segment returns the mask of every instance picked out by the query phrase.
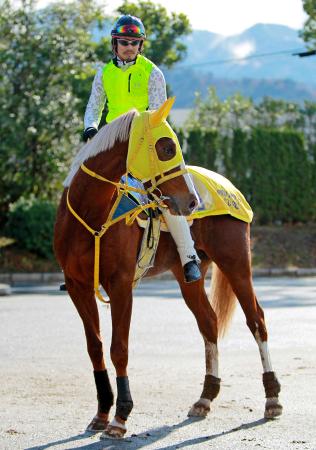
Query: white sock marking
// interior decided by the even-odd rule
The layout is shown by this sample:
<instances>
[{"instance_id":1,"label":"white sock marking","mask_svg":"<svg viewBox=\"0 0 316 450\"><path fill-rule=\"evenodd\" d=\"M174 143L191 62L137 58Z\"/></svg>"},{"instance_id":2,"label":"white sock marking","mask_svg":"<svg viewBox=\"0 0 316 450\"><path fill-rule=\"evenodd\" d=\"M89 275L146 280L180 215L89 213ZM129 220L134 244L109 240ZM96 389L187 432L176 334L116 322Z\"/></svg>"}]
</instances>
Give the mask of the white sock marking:
<instances>
[{"instance_id":1,"label":"white sock marking","mask_svg":"<svg viewBox=\"0 0 316 450\"><path fill-rule=\"evenodd\" d=\"M205 339L204 338L205 346L205 353L206 369L206 373L207 375L211 375L218 378L219 371L218 358L218 349L216 344L209 342Z\"/></svg>"},{"instance_id":2,"label":"white sock marking","mask_svg":"<svg viewBox=\"0 0 316 450\"><path fill-rule=\"evenodd\" d=\"M255 339L258 345L262 363L263 368L264 372L269 372L273 371L269 353L268 345L267 341L262 341L258 330L256 330L255 335Z\"/></svg>"}]
</instances>

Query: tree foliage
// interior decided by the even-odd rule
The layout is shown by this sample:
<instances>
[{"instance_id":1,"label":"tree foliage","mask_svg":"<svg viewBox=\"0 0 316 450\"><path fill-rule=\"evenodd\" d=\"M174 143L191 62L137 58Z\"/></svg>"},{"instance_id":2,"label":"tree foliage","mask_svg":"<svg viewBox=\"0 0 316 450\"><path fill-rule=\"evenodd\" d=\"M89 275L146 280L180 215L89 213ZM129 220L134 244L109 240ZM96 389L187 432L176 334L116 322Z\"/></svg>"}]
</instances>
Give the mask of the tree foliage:
<instances>
[{"instance_id":1,"label":"tree foliage","mask_svg":"<svg viewBox=\"0 0 316 450\"><path fill-rule=\"evenodd\" d=\"M17 244L17 247L27 250L38 255L49 259L53 258L53 252L52 241L53 231L56 213L56 205L46 200L39 200L32 196L28 198L22 197L14 204L10 208L5 230L6 235L12 237Z\"/></svg>"},{"instance_id":2,"label":"tree foliage","mask_svg":"<svg viewBox=\"0 0 316 450\"><path fill-rule=\"evenodd\" d=\"M301 35L305 41L310 43L313 49L315 49L316 47L316 0L303 0L303 7L308 16L308 18L305 23Z\"/></svg>"},{"instance_id":3,"label":"tree foliage","mask_svg":"<svg viewBox=\"0 0 316 450\"><path fill-rule=\"evenodd\" d=\"M79 114L82 91L80 87L93 73L91 62L97 59L95 53L97 45L91 39L91 29L105 18L91 0L78 0L69 4L55 3L42 10L36 10L34 1L23 0L20 7L14 8L12 2L5 0L0 10L0 59L2 70L2 76L0 82L0 106L1 116L0 149L1 156L0 179L0 211L7 211L9 203L16 201L21 195L25 196L34 195L39 198L52 198L60 192L62 179L72 153L79 140L77 130L81 128L82 118Z\"/></svg>"},{"instance_id":4,"label":"tree foliage","mask_svg":"<svg viewBox=\"0 0 316 450\"><path fill-rule=\"evenodd\" d=\"M182 13L178 14L174 13L168 14L167 10L162 6L151 1L141 0L136 3L128 0L124 0L122 4L117 10L120 14L130 14L141 18L145 26L147 38L144 45L144 54L157 65L163 64L168 67L171 67L185 56L186 46L181 42L181 38L191 32L189 20L186 15Z\"/></svg>"}]
</instances>

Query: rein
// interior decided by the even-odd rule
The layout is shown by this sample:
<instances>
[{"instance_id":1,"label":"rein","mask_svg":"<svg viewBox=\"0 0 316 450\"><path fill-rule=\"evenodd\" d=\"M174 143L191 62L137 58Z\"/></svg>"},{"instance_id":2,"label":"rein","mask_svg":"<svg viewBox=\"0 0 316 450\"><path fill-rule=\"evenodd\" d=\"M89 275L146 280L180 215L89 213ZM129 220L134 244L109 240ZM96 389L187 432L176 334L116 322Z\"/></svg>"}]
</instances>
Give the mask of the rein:
<instances>
[{"instance_id":1,"label":"rein","mask_svg":"<svg viewBox=\"0 0 316 450\"><path fill-rule=\"evenodd\" d=\"M117 197L110 211L106 221L101 227L100 230L95 230L86 223L72 207L69 198L70 186L67 192L67 205L69 210L72 214L94 237L95 242L94 261L94 290L95 294L100 301L107 304L111 302L104 299L99 289L100 247L100 241L102 237L111 226L116 223L125 218L126 222L126 225L131 226L138 215L145 210L151 208L156 209L160 207L167 208L163 201L169 198L162 195L158 196L153 192L158 186L164 182L187 173L187 169L182 169L167 175L162 174L162 177L149 188L144 190L128 186L126 178L126 183L115 182L101 176L87 168L83 163L80 168L88 175L101 181L109 183L115 186L117 190ZM120 201L123 195L127 195L129 191L150 195L155 199L146 205L138 205L132 213L130 211L114 219L113 216Z\"/></svg>"}]
</instances>

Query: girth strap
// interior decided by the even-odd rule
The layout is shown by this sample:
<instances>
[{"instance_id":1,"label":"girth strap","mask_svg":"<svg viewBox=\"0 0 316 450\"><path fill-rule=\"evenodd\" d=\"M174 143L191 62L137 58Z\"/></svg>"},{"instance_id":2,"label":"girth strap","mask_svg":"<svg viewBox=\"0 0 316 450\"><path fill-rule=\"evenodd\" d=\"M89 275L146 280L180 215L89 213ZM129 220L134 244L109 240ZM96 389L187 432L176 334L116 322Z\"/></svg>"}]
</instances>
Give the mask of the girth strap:
<instances>
[{"instance_id":1,"label":"girth strap","mask_svg":"<svg viewBox=\"0 0 316 450\"><path fill-rule=\"evenodd\" d=\"M101 227L99 231L92 228L86 223L72 207L69 198L69 190L68 188L66 200L69 210L72 214L94 237L95 242L94 259L94 290L95 294L100 301L104 303L110 303L109 300L105 300L102 295L99 288L99 280L100 254L100 241L102 237L111 226L116 223L125 218L127 225L131 225L139 214L146 209L151 208L155 209L159 207L167 207L161 202L155 200L145 205L139 205L132 213L128 212L114 219L113 218L114 213L124 193L123 189L118 191L118 195L112 207L105 223Z\"/></svg>"}]
</instances>

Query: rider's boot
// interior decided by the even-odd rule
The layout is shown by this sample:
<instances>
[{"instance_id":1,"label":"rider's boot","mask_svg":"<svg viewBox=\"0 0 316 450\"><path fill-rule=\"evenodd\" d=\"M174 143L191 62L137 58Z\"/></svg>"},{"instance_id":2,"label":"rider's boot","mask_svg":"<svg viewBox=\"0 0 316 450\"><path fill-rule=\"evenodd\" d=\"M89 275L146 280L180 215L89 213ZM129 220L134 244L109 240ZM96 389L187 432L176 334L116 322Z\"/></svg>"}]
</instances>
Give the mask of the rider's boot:
<instances>
[{"instance_id":1,"label":"rider's boot","mask_svg":"<svg viewBox=\"0 0 316 450\"><path fill-rule=\"evenodd\" d=\"M164 209L162 212L170 232L177 246L184 272L184 277L186 282L189 283L199 280L201 277L200 266L199 268L200 261L194 247L194 242L191 235L189 226L185 217L172 215L168 210Z\"/></svg>"}]
</instances>

